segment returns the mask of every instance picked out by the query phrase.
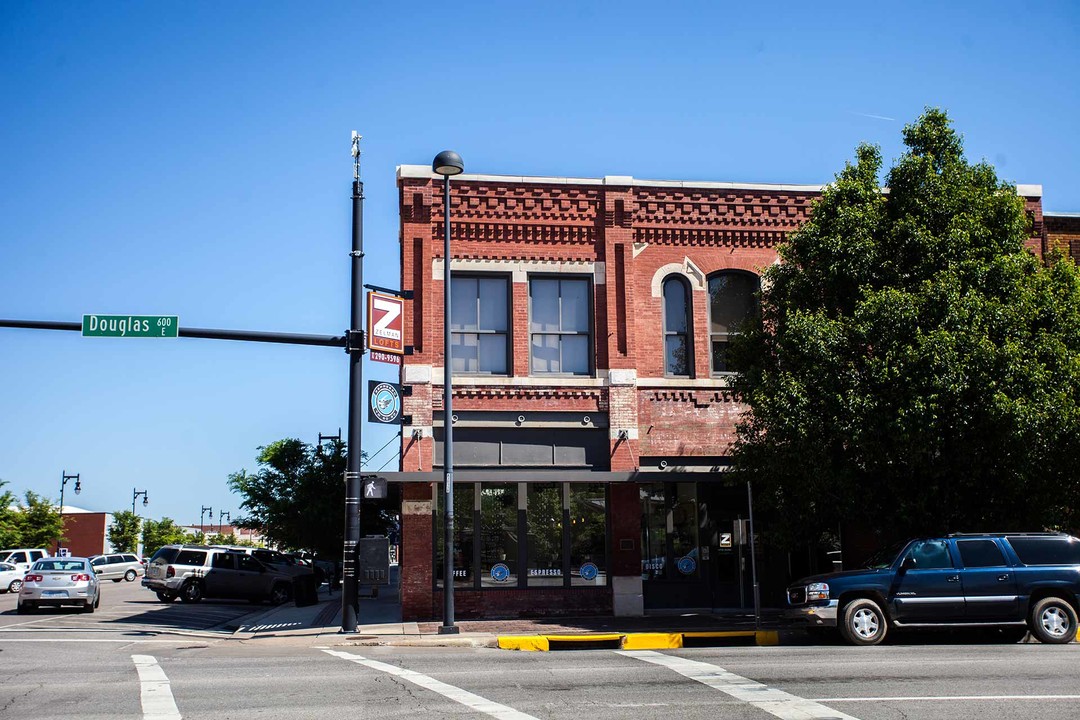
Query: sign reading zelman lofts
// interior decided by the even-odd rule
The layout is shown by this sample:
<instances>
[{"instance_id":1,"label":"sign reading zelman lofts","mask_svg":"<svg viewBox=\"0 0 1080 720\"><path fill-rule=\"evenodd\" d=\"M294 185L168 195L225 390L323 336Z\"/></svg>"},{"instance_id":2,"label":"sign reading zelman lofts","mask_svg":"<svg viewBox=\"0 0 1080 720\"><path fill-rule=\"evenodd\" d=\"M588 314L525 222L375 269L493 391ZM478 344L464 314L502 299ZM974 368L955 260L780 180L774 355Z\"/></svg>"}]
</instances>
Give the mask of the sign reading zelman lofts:
<instances>
[{"instance_id":1,"label":"sign reading zelman lofts","mask_svg":"<svg viewBox=\"0 0 1080 720\"><path fill-rule=\"evenodd\" d=\"M178 338L178 316L144 316L122 315L84 315L82 323L82 336L87 337L129 337L146 338L153 337Z\"/></svg>"}]
</instances>

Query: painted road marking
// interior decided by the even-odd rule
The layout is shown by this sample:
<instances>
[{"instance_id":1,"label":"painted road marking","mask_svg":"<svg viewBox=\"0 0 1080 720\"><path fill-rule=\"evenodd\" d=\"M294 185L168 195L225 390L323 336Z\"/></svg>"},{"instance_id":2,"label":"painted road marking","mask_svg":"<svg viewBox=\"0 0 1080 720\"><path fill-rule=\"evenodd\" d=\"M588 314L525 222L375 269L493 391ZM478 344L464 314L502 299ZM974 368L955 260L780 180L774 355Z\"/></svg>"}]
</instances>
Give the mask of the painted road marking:
<instances>
[{"instance_id":1,"label":"painted road marking","mask_svg":"<svg viewBox=\"0 0 1080 720\"><path fill-rule=\"evenodd\" d=\"M737 675L713 664L667 655L653 651L615 651L622 655L666 667L688 678L718 690L767 712L783 720L858 720L852 716L839 712L812 700L808 700Z\"/></svg>"},{"instance_id":2,"label":"painted road marking","mask_svg":"<svg viewBox=\"0 0 1080 720\"><path fill-rule=\"evenodd\" d=\"M11 643L106 643L131 644L168 644L178 642L178 637L163 639L121 639L99 638L0 638L0 644Z\"/></svg>"},{"instance_id":3,"label":"painted road marking","mask_svg":"<svg viewBox=\"0 0 1080 720\"><path fill-rule=\"evenodd\" d=\"M533 716L529 715L487 699L457 687L442 682L423 674L349 653L327 649L322 649L325 653L383 672L396 676L424 688L440 694L473 710L484 713L500 720L538 720Z\"/></svg>"},{"instance_id":4,"label":"painted road marking","mask_svg":"<svg viewBox=\"0 0 1080 720\"><path fill-rule=\"evenodd\" d=\"M145 720L182 720L172 695L169 680L154 657L146 655L131 655L139 676L141 688L141 703Z\"/></svg>"},{"instance_id":5,"label":"painted road marking","mask_svg":"<svg viewBox=\"0 0 1080 720\"><path fill-rule=\"evenodd\" d=\"M852 697L818 698L813 701L818 702L899 702L922 701L995 701L1026 700L1067 700L1071 701L1080 700L1080 695L1001 695L973 696L903 696L881 697Z\"/></svg>"}]
</instances>

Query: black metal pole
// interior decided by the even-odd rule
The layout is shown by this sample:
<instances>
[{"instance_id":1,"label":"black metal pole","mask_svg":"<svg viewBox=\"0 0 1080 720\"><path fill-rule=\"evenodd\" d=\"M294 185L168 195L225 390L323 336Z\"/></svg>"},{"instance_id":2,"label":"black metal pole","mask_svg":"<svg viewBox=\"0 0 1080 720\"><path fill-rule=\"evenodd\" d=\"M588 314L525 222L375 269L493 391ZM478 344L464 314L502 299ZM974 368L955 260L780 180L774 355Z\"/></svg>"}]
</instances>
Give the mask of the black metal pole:
<instances>
[{"instance_id":1,"label":"black metal pole","mask_svg":"<svg viewBox=\"0 0 1080 720\"><path fill-rule=\"evenodd\" d=\"M346 338L342 336L290 333L202 328L178 327L178 336L194 338L305 345L331 347L346 347ZM0 319L0 328L52 330L82 332L82 324L78 322Z\"/></svg>"},{"instance_id":2,"label":"black metal pole","mask_svg":"<svg viewBox=\"0 0 1080 720\"><path fill-rule=\"evenodd\" d=\"M358 583L357 548L361 535L360 517L362 425L363 395L363 271L363 185L359 175L359 136L353 135L354 175L352 202L351 303L350 329L347 335L346 349L349 355L349 406L348 410L345 518L345 534L343 556L343 580L341 632L355 632L358 624Z\"/></svg>"},{"instance_id":3,"label":"black metal pole","mask_svg":"<svg viewBox=\"0 0 1080 720\"><path fill-rule=\"evenodd\" d=\"M753 500L751 483L747 482L749 526L751 560L752 578L752 586L754 606L755 629L760 629L761 619L760 600L760 596L756 565L756 546L754 537L755 533L753 509Z\"/></svg>"},{"instance_id":4,"label":"black metal pole","mask_svg":"<svg viewBox=\"0 0 1080 720\"><path fill-rule=\"evenodd\" d=\"M453 434L451 336L451 232L450 205L450 175L444 175L444 384L444 552L443 623L439 629L439 634L456 634L460 630L455 626L454 595L454 537L453 532L454 510L453 475Z\"/></svg>"},{"instance_id":5,"label":"black metal pole","mask_svg":"<svg viewBox=\"0 0 1080 720\"><path fill-rule=\"evenodd\" d=\"M56 550L58 556L61 546L61 540L63 533L63 519L64 497L65 488L68 477L65 470L62 470L62 479L59 511L60 519L60 537L57 537Z\"/></svg>"}]
</instances>

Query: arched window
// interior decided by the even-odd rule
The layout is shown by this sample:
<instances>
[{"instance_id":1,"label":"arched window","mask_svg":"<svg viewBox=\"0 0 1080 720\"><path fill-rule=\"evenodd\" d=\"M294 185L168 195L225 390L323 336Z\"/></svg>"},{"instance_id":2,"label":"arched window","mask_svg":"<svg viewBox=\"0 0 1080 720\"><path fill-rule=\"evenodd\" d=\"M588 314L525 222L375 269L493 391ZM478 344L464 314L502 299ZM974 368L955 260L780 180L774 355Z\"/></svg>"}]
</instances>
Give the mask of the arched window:
<instances>
[{"instance_id":1,"label":"arched window","mask_svg":"<svg viewBox=\"0 0 1080 720\"><path fill-rule=\"evenodd\" d=\"M690 288L685 279L678 276L671 276L663 281L663 295L664 371L666 376L690 376L693 365L692 344L690 330L692 326L690 310Z\"/></svg>"},{"instance_id":2,"label":"arched window","mask_svg":"<svg viewBox=\"0 0 1080 720\"><path fill-rule=\"evenodd\" d=\"M738 331L741 324L757 312L758 308L757 294L760 288L760 280L758 276L751 273L739 271L725 271L711 276L708 281L711 358L712 374L728 372L727 350L730 340Z\"/></svg>"}]
</instances>

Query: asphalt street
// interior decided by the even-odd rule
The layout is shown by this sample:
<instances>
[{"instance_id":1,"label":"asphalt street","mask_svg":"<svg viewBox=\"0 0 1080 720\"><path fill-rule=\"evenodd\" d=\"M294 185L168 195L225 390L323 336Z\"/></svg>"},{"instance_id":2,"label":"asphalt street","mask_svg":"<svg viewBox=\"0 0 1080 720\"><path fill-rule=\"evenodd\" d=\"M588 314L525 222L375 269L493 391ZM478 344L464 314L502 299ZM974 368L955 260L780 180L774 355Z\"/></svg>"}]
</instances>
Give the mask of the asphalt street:
<instances>
[{"instance_id":1,"label":"asphalt street","mask_svg":"<svg viewBox=\"0 0 1080 720\"><path fill-rule=\"evenodd\" d=\"M437 647L371 647L350 645L343 635L237 639L228 629L253 609L246 604L161 605L135 584L106 585L101 610L89 616L65 611L34 616L15 616L13 598L0 595L0 718L120 718L138 720L359 717L368 720L414 717L497 718L508 720L588 718L592 720L635 718L803 720L827 718L870 720L920 718L949 720L1030 718L1062 720L1080 717L1080 645L973 643L951 638L859 649L840 645L682 649L658 652L600 650L530 653L483 648Z\"/></svg>"}]
</instances>

